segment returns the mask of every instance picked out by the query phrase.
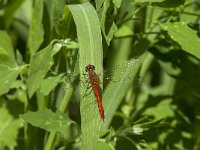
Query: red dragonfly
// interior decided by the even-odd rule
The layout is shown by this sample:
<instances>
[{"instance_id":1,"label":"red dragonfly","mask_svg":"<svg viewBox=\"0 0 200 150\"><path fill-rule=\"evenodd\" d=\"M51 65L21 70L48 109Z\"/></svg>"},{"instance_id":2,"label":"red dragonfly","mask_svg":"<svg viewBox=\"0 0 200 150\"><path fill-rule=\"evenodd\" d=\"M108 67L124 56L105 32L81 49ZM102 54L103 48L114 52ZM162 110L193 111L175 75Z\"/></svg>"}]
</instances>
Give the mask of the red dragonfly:
<instances>
[{"instance_id":1,"label":"red dragonfly","mask_svg":"<svg viewBox=\"0 0 200 150\"><path fill-rule=\"evenodd\" d=\"M95 66L90 64L85 67L85 71L89 74L87 74L88 76L88 80L89 84L93 87L93 90L95 94L97 101L100 115L103 121L104 121L105 116L104 115L104 109L102 104L101 99L100 93L98 88L100 83L101 82L99 77L96 73L95 70Z\"/></svg>"}]
</instances>

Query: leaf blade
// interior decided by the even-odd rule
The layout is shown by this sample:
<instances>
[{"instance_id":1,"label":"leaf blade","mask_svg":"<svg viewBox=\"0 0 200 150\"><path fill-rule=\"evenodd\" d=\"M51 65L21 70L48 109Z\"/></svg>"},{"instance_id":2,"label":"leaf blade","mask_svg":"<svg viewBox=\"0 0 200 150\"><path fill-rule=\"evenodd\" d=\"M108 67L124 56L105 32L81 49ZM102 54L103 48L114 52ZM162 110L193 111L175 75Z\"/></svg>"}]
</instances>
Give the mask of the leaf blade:
<instances>
[{"instance_id":1,"label":"leaf blade","mask_svg":"<svg viewBox=\"0 0 200 150\"><path fill-rule=\"evenodd\" d=\"M0 109L0 115L1 113L0 122L0 145L5 146L12 148L16 146L17 144L16 142L18 133L18 129L19 129L23 121L21 120L23 119L15 119L9 114L8 110L4 107Z\"/></svg>"},{"instance_id":2,"label":"leaf blade","mask_svg":"<svg viewBox=\"0 0 200 150\"><path fill-rule=\"evenodd\" d=\"M58 112L55 113L53 112L49 109L42 109L44 110L39 110L36 112L30 112L30 111L23 115L20 116L27 122L34 126L40 127L41 128L47 131L53 131L60 132L64 134L65 134L65 132L69 126L70 125L69 121L64 113Z\"/></svg>"},{"instance_id":3,"label":"leaf blade","mask_svg":"<svg viewBox=\"0 0 200 150\"><path fill-rule=\"evenodd\" d=\"M142 61L142 58L138 58L140 59L133 59L127 62L128 65L130 62L130 66L121 68L121 71L115 72L117 73L113 75L117 78L122 75L121 72L123 72L123 76L125 77L119 77L120 81L118 82L111 81L108 85L104 91L103 95L103 99L102 97L104 103L103 103L105 107L105 113L106 119L107 121L103 125L101 129L102 130L104 130L108 128L111 122L116 111L120 104L123 99L124 95L126 92L131 83L131 82L125 85L127 86L124 86L124 78L126 78L128 80L133 80L137 74L137 73Z\"/></svg>"},{"instance_id":4,"label":"leaf blade","mask_svg":"<svg viewBox=\"0 0 200 150\"><path fill-rule=\"evenodd\" d=\"M40 85L44 78L50 67L53 63L52 62L52 58L51 54L52 48L52 44L50 44L42 50L38 52L34 55L33 56L31 60L30 66L28 74L27 87L28 85L28 93L29 97L32 97L34 93L40 86Z\"/></svg>"},{"instance_id":5,"label":"leaf blade","mask_svg":"<svg viewBox=\"0 0 200 150\"><path fill-rule=\"evenodd\" d=\"M91 4L87 3L80 5L70 5L68 6L71 12L75 22L77 30L77 33L79 45L79 61L80 72L83 73L85 70L86 65L91 64L95 65L97 73L102 75L103 70L102 63L103 65L102 43L101 32L98 17L95 10L92 6ZM99 115L98 108L95 95L94 96L93 91L91 94L87 95L83 98L83 96L80 102L80 108L82 124L81 123L82 133L82 137L83 149L88 150L98 149L97 147L99 132L99 121L100 117ZM85 86L81 86L80 91L81 91L81 95L84 95L87 88L87 85L83 85ZM83 79L85 75L81 74L81 79Z\"/></svg>"},{"instance_id":6,"label":"leaf blade","mask_svg":"<svg viewBox=\"0 0 200 150\"><path fill-rule=\"evenodd\" d=\"M184 51L194 56L195 56L200 59L199 46L200 48L200 39L198 37L196 32L187 26L187 24L183 22L178 22L176 23L167 23L162 25L162 28L168 33L171 38L181 46Z\"/></svg>"},{"instance_id":7,"label":"leaf blade","mask_svg":"<svg viewBox=\"0 0 200 150\"><path fill-rule=\"evenodd\" d=\"M38 49L42 43L44 39L43 38L44 32L42 20L43 16L43 4L44 4L43 0L36 0L34 9L33 10L31 26L30 28L28 42L28 47L30 51L31 55L35 53Z\"/></svg>"}]
</instances>

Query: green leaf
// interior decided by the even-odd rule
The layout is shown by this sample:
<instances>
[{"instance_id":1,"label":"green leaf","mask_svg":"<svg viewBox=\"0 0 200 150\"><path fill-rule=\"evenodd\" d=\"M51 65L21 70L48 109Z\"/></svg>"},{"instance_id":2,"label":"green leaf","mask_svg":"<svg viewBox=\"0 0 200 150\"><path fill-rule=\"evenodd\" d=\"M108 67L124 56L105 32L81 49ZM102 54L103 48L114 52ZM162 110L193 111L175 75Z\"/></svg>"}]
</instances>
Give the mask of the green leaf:
<instances>
[{"instance_id":1,"label":"green leaf","mask_svg":"<svg viewBox=\"0 0 200 150\"><path fill-rule=\"evenodd\" d=\"M0 115L1 113L0 122L0 145L3 146L10 147L8 148L12 149L17 145L16 141L17 141L18 130L22 124L22 119L15 119L9 114L8 110L4 107L2 108L0 108Z\"/></svg>"},{"instance_id":2,"label":"green leaf","mask_svg":"<svg viewBox=\"0 0 200 150\"><path fill-rule=\"evenodd\" d=\"M77 5L70 5L68 6L73 16L76 26L79 45L79 64L81 75L81 80L85 79L82 74L85 70L86 65L91 64L95 65L97 74L101 74L100 78L102 79L103 66L102 42L100 26L98 17L95 10L92 5L88 3L83 3L85 4ZM83 149L87 150L91 150L98 149L97 146L99 131L99 120L100 118L95 96L93 92L91 92L91 94L84 93L87 89L87 85L85 85L80 88L82 98L80 102L81 121L82 135L82 139ZM83 95L87 95L85 96L83 98Z\"/></svg>"},{"instance_id":3,"label":"green leaf","mask_svg":"<svg viewBox=\"0 0 200 150\"><path fill-rule=\"evenodd\" d=\"M177 7L184 4L185 0L166 0L162 2L155 2L152 4L160 7L168 8L172 8Z\"/></svg>"},{"instance_id":4,"label":"green leaf","mask_svg":"<svg viewBox=\"0 0 200 150\"><path fill-rule=\"evenodd\" d=\"M109 7L110 7L110 1L109 0L105 0L103 4L103 6L98 12L98 14L99 18L102 31L103 32L105 33L105 29L106 15L107 12Z\"/></svg>"},{"instance_id":5,"label":"green leaf","mask_svg":"<svg viewBox=\"0 0 200 150\"><path fill-rule=\"evenodd\" d=\"M29 31L28 46L28 47L30 51L31 55L35 53L39 48L43 41L44 32L42 19L43 17L43 4L44 4L43 0L36 0L35 3L35 4L32 15L32 19L31 26Z\"/></svg>"},{"instance_id":6,"label":"green leaf","mask_svg":"<svg viewBox=\"0 0 200 150\"><path fill-rule=\"evenodd\" d=\"M9 28L13 20L14 16L16 13L16 12L24 1L25 0L14 0L16 1L11 1L6 5L5 5L6 7L4 9L5 14L3 16L3 20L4 18L6 28Z\"/></svg>"},{"instance_id":7,"label":"green leaf","mask_svg":"<svg viewBox=\"0 0 200 150\"><path fill-rule=\"evenodd\" d=\"M110 2L111 1L107 0L105 2L104 0L103 6L98 13L99 18L102 31L103 35L105 38L108 45L110 45L110 41L112 40L114 34L117 30L117 27L112 18L109 18L109 21L106 20L107 12L110 6ZM110 27L109 28L109 29L106 28Z\"/></svg>"},{"instance_id":8,"label":"green leaf","mask_svg":"<svg viewBox=\"0 0 200 150\"><path fill-rule=\"evenodd\" d=\"M136 0L133 2L140 3L149 3L153 5L160 6L158 7L170 8L177 7L183 4L184 4L185 0Z\"/></svg>"},{"instance_id":9,"label":"green leaf","mask_svg":"<svg viewBox=\"0 0 200 150\"><path fill-rule=\"evenodd\" d=\"M165 0L136 0L134 2L139 3L150 2L148 3L155 2L163 2Z\"/></svg>"},{"instance_id":10,"label":"green leaf","mask_svg":"<svg viewBox=\"0 0 200 150\"><path fill-rule=\"evenodd\" d=\"M2 64L7 65L11 67L12 66L16 66L15 57L14 51L13 49L11 40L7 33L4 31L0 31L0 38L1 36L0 45L0 64Z\"/></svg>"},{"instance_id":11,"label":"green leaf","mask_svg":"<svg viewBox=\"0 0 200 150\"><path fill-rule=\"evenodd\" d=\"M119 8L121 6L122 0L112 0L116 7Z\"/></svg>"},{"instance_id":12,"label":"green leaf","mask_svg":"<svg viewBox=\"0 0 200 150\"><path fill-rule=\"evenodd\" d=\"M59 26L61 19L63 16L65 1L66 0L59 0L61 1L53 0L53 17L56 29L57 30L59 30Z\"/></svg>"},{"instance_id":13,"label":"green leaf","mask_svg":"<svg viewBox=\"0 0 200 150\"><path fill-rule=\"evenodd\" d=\"M111 80L110 82L104 91L103 96L103 104L105 107L105 120L106 120L102 127L103 131L104 130L109 127L110 124L116 111L120 104L123 99L124 96L127 91L128 88L138 72L138 70L141 64L142 58L136 58L138 59L133 59L125 63L126 64L119 65L118 70L114 72L113 76L117 79L119 79L119 81Z\"/></svg>"},{"instance_id":14,"label":"green leaf","mask_svg":"<svg viewBox=\"0 0 200 150\"><path fill-rule=\"evenodd\" d=\"M117 37L122 37L129 36L133 36L134 33L133 32L131 28L125 25L121 26L115 33L114 36Z\"/></svg>"},{"instance_id":15,"label":"green leaf","mask_svg":"<svg viewBox=\"0 0 200 150\"><path fill-rule=\"evenodd\" d=\"M100 146L102 150L113 150L115 148L113 147L115 146L111 145L112 144L104 141L99 141L98 146L99 148Z\"/></svg>"},{"instance_id":16,"label":"green leaf","mask_svg":"<svg viewBox=\"0 0 200 150\"><path fill-rule=\"evenodd\" d=\"M51 52L52 54L52 44L49 45L40 51L36 53L36 54L32 56L29 70L28 75L27 86L28 84L28 93L29 97L33 97L32 96L36 90L40 87L40 85L49 69L50 69L51 65L53 64L52 59Z\"/></svg>"},{"instance_id":17,"label":"green leaf","mask_svg":"<svg viewBox=\"0 0 200 150\"><path fill-rule=\"evenodd\" d=\"M65 4L65 0L57 1L58 0L53 0L53 18L54 26L56 30L57 34L61 35L61 37L65 37L70 38L68 37L74 36L75 29L73 19L71 14L69 10L70 9L65 9L64 4Z\"/></svg>"},{"instance_id":18,"label":"green leaf","mask_svg":"<svg viewBox=\"0 0 200 150\"><path fill-rule=\"evenodd\" d=\"M63 74L60 74L60 75L52 77L49 77L45 79L44 80L41 85L40 90L40 92L44 95L48 95L51 91L51 90L55 88L60 81L61 83L61 79L63 76Z\"/></svg>"},{"instance_id":19,"label":"green leaf","mask_svg":"<svg viewBox=\"0 0 200 150\"><path fill-rule=\"evenodd\" d=\"M53 131L60 132L64 134L67 134L65 133L70 124L70 122L69 120L64 113L58 112L55 113L48 109L43 109L45 110L39 110L36 112L29 112L21 116L24 120L34 126L40 127L41 128L47 131Z\"/></svg>"},{"instance_id":20,"label":"green leaf","mask_svg":"<svg viewBox=\"0 0 200 150\"><path fill-rule=\"evenodd\" d=\"M106 37L107 43L110 44L110 43L113 38L114 34L117 30L117 27L115 23L113 22L110 28Z\"/></svg>"},{"instance_id":21,"label":"green leaf","mask_svg":"<svg viewBox=\"0 0 200 150\"><path fill-rule=\"evenodd\" d=\"M175 23L167 23L162 25L163 30L167 31L167 32L171 38L172 39L180 45L184 51L192 55L193 55L199 59L200 59L200 54L199 50L200 46L200 39L197 35L197 32L188 27L186 23L181 22L177 22Z\"/></svg>"},{"instance_id":22,"label":"green leaf","mask_svg":"<svg viewBox=\"0 0 200 150\"><path fill-rule=\"evenodd\" d=\"M19 66L18 68L17 65L15 61L15 57L14 50L13 50L11 41L9 37L6 32L2 31L0 31L0 38L1 36L0 45L0 84L4 86L0 86L0 95L4 94L8 92L10 88L12 83L14 82L21 70Z\"/></svg>"},{"instance_id":23,"label":"green leaf","mask_svg":"<svg viewBox=\"0 0 200 150\"><path fill-rule=\"evenodd\" d=\"M96 0L95 3L96 3L96 7L97 11L100 9L104 1L105 0Z\"/></svg>"},{"instance_id":24,"label":"green leaf","mask_svg":"<svg viewBox=\"0 0 200 150\"><path fill-rule=\"evenodd\" d=\"M0 84L4 86L0 86L0 95L4 94L8 92L13 82L15 81L21 70L19 67L13 68L8 67L10 66L4 66L0 64Z\"/></svg>"}]
</instances>

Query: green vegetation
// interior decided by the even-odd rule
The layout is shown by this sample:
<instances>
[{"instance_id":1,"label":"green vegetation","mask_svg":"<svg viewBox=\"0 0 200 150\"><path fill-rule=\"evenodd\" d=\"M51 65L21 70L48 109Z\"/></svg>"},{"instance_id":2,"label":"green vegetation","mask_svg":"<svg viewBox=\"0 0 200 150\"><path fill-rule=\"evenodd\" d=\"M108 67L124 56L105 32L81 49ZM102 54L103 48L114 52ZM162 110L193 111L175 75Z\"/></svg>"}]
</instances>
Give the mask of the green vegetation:
<instances>
[{"instance_id":1,"label":"green vegetation","mask_svg":"<svg viewBox=\"0 0 200 150\"><path fill-rule=\"evenodd\" d=\"M200 42L200 2L196 0L99 0L91 1L75 0L0 0L0 7L0 141L0 150L63 150L67 149L102 150L122 150L126 149L133 150L184 150L200 150ZM95 95L88 82L85 72L85 67L89 64L95 65L95 70L101 80L99 87L105 114L105 121L103 122L100 116ZM103 80L104 77L110 81Z\"/></svg>"}]
</instances>

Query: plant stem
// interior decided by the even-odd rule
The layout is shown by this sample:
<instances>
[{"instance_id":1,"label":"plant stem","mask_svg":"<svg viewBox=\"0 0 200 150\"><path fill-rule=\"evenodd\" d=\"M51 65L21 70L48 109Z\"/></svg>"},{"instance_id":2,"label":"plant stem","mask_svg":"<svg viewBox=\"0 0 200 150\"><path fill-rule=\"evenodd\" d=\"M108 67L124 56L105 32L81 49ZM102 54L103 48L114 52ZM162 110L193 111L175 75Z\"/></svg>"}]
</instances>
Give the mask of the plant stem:
<instances>
[{"instance_id":1,"label":"plant stem","mask_svg":"<svg viewBox=\"0 0 200 150\"><path fill-rule=\"evenodd\" d=\"M62 101L61 102L59 109L61 112L64 112L66 109L68 105L70 99L72 95L74 90L74 86L71 84L67 84L67 89L68 89L65 93L65 95ZM56 132L51 132L49 135L48 140L47 138L47 143L45 147L45 150L51 150L53 146L56 136Z\"/></svg>"}]
</instances>

